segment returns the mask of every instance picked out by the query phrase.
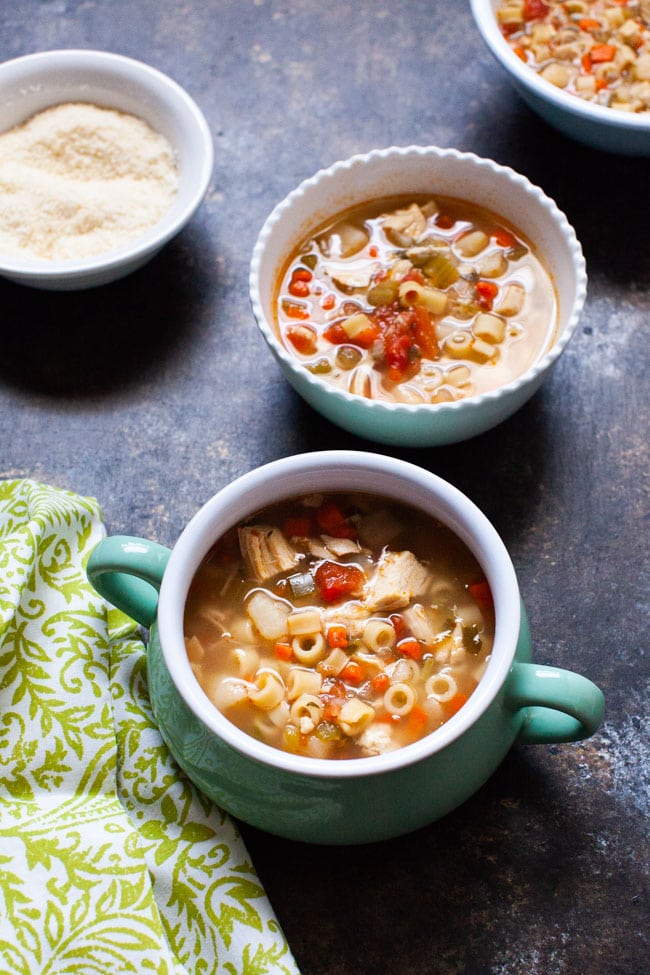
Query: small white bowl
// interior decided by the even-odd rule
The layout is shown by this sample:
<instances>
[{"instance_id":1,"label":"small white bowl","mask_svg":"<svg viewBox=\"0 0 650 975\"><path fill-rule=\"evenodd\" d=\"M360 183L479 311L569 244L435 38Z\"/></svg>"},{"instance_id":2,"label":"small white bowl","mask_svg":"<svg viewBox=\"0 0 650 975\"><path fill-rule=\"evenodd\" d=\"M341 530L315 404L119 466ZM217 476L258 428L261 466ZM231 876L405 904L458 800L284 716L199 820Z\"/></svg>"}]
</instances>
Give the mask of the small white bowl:
<instances>
[{"instance_id":1,"label":"small white bowl","mask_svg":"<svg viewBox=\"0 0 650 975\"><path fill-rule=\"evenodd\" d=\"M168 140L174 152L179 172L179 186L171 207L154 227L134 241L108 252L81 260L59 261L21 258L0 254L0 275L20 283L41 289L60 290L82 289L104 284L127 275L149 261L191 218L204 198L211 177L213 164L213 144L206 120L197 105L180 86L160 71L138 61L108 52L88 50L55 50L28 55L0 64L0 131L6 131L44 109L65 102L87 102L138 116Z\"/></svg>"},{"instance_id":2,"label":"small white bowl","mask_svg":"<svg viewBox=\"0 0 650 975\"><path fill-rule=\"evenodd\" d=\"M571 226L552 200L524 177L492 161L452 149L411 146L377 150L339 162L304 181L273 209L261 230L252 255L249 284L253 311L262 335L289 382L318 411L344 429L374 441L403 446L433 446L461 441L487 430L511 415L532 396L567 344L577 324L586 294L586 270L582 251ZM508 220L531 241L555 283L559 308L557 337L552 347L521 376L496 390L448 403L414 405L364 398L335 387L308 371L281 344L274 327L274 305L278 278L296 245L327 219L352 206L383 197L410 194L438 194L479 204Z\"/></svg>"},{"instance_id":3,"label":"small white bowl","mask_svg":"<svg viewBox=\"0 0 650 975\"><path fill-rule=\"evenodd\" d=\"M471 0L471 7L475 22L488 49L508 74L510 80L529 107L551 125L569 137L595 148L621 154L644 156L650 155L650 112L633 114L622 112L586 101L547 82L517 56L500 31L495 14L501 0Z\"/></svg>"}]
</instances>

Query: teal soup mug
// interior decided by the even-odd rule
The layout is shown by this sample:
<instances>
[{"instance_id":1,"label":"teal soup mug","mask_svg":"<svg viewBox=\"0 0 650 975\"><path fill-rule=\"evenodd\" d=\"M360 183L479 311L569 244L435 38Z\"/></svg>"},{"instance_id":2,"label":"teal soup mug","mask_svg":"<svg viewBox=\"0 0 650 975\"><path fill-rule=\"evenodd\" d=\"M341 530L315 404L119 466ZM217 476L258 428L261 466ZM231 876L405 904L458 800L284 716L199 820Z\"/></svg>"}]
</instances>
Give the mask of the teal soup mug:
<instances>
[{"instance_id":1,"label":"teal soup mug","mask_svg":"<svg viewBox=\"0 0 650 975\"><path fill-rule=\"evenodd\" d=\"M328 844L356 844L386 839L410 832L445 815L471 796L493 773L514 742L551 743L576 741L596 733L605 705L601 691L583 675L532 662L530 635L513 566L497 531L470 500L442 479L416 466L390 457L356 451L325 451L283 458L245 474L210 499L189 522L172 551L154 542L127 536L106 537L94 550L88 564L88 578L101 595L149 629L148 680L155 717L170 751L190 779L216 804L243 821L268 832L295 840ZM464 704L435 731L392 750L350 758L316 757L275 747L236 726L211 701L196 678L185 644L184 615L189 589L200 566L224 534L260 510L281 500L360 491L413 509L442 523L468 548L488 582L494 608L494 642L478 684Z\"/></svg>"}]
</instances>

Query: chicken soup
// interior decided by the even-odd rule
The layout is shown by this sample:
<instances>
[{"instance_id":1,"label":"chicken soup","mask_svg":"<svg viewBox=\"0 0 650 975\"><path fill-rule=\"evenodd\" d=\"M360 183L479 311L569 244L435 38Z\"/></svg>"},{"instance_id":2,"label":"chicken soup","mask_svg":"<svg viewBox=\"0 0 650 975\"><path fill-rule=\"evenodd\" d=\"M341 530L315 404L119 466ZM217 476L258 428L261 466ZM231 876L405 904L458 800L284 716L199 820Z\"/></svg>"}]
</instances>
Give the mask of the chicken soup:
<instances>
[{"instance_id":1,"label":"chicken soup","mask_svg":"<svg viewBox=\"0 0 650 975\"><path fill-rule=\"evenodd\" d=\"M497 8L497 18L502 33L519 58L547 82L584 100L627 113L642 113L650 111L650 2L646 0L574 0L570 2L555 0L503 0Z\"/></svg>"},{"instance_id":2,"label":"chicken soup","mask_svg":"<svg viewBox=\"0 0 650 975\"><path fill-rule=\"evenodd\" d=\"M313 757L349 759L378 755L412 743L440 727L464 706L478 684L491 652L495 632L492 596L480 566L465 545L445 526L415 509L368 494L315 494L271 506L224 534L198 569L187 597L184 625L187 653L198 682L212 703L240 729L278 749Z\"/></svg>"},{"instance_id":3,"label":"chicken soup","mask_svg":"<svg viewBox=\"0 0 650 975\"><path fill-rule=\"evenodd\" d=\"M558 306L554 283L531 245L521 233L488 210L456 199L441 196L384 199L344 212L300 243L279 278L275 309L275 328L283 345L306 369L334 386L368 398L416 404L448 402L494 390L521 375L550 348L557 334Z\"/></svg>"}]
</instances>

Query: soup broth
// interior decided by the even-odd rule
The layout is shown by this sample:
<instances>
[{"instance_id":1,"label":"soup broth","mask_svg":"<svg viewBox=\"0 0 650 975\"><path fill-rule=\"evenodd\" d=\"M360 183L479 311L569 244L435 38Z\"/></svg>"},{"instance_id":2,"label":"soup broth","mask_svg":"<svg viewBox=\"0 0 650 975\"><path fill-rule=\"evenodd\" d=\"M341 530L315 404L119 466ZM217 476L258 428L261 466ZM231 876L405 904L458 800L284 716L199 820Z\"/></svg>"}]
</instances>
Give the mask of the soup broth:
<instances>
[{"instance_id":1,"label":"soup broth","mask_svg":"<svg viewBox=\"0 0 650 975\"><path fill-rule=\"evenodd\" d=\"M491 653L495 630L492 597L480 566L464 544L445 525L415 509L368 493L314 494L270 506L224 534L198 569L188 594L184 622L186 649L196 678L211 702L240 729L274 747L312 757L349 759L379 755L415 741L436 730L462 708L478 684Z\"/></svg>"},{"instance_id":2,"label":"soup broth","mask_svg":"<svg viewBox=\"0 0 650 975\"><path fill-rule=\"evenodd\" d=\"M298 245L280 276L275 303L275 327L282 344L305 368L334 386L359 396L415 404L448 402L493 390L522 374L550 348L556 336L558 309L555 289L549 274L521 233L484 208L450 197L387 198L345 211Z\"/></svg>"}]
</instances>

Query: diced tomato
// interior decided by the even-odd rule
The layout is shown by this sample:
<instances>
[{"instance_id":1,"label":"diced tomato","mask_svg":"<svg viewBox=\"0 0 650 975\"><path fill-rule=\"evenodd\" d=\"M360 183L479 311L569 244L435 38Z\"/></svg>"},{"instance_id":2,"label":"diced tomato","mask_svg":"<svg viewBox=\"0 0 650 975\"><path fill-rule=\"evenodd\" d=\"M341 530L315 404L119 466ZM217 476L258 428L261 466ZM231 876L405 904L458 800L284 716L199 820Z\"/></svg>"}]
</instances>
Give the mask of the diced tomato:
<instances>
[{"instance_id":1,"label":"diced tomato","mask_svg":"<svg viewBox=\"0 0 650 975\"><path fill-rule=\"evenodd\" d=\"M414 319L414 333L416 342L422 356L431 359L436 359L440 356L437 337L434 325L430 316L426 309L418 306L413 309Z\"/></svg>"},{"instance_id":2,"label":"diced tomato","mask_svg":"<svg viewBox=\"0 0 650 975\"><path fill-rule=\"evenodd\" d=\"M292 273L292 280L296 280L304 282L310 282L313 277L312 273L308 268L298 267Z\"/></svg>"},{"instance_id":3,"label":"diced tomato","mask_svg":"<svg viewBox=\"0 0 650 975\"><path fill-rule=\"evenodd\" d=\"M377 324L371 321L370 325L365 329L354 336L354 338L348 338L348 340L351 344L359 346L362 348L369 349L380 338L381 334L379 327Z\"/></svg>"},{"instance_id":4,"label":"diced tomato","mask_svg":"<svg viewBox=\"0 0 650 975\"><path fill-rule=\"evenodd\" d=\"M323 297L320 303L322 308L325 310L330 310L334 308L336 300L334 294L330 293Z\"/></svg>"},{"instance_id":5,"label":"diced tomato","mask_svg":"<svg viewBox=\"0 0 650 975\"><path fill-rule=\"evenodd\" d=\"M527 21L544 18L547 14L549 10L548 4L541 0L524 0L523 9L523 16L525 21Z\"/></svg>"},{"instance_id":6,"label":"diced tomato","mask_svg":"<svg viewBox=\"0 0 650 975\"><path fill-rule=\"evenodd\" d=\"M361 569L354 565L325 561L320 564L314 575L315 581L322 599L326 602L334 602L345 597L360 595L365 581L365 575Z\"/></svg>"},{"instance_id":7,"label":"diced tomato","mask_svg":"<svg viewBox=\"0 0 650 975\"><path fill-rule=\"evenodd\" d=\"M330 501L322 505L316 512L316 520L319 527L324 532L337 538L345 538L356 539L357 535L357 530L355 526L348 523L347 518L336 503Z\"/></svg>"},{"instance_id":8,"label":"diced tomato","mask_svg":"<svg viewBox=\"0 0 650 975\"><path fill-rule=\"evenodd\" d=\"M309 311L307 307L301 304L285 300L282 303L282 310L287 316L294 319L303 320L309 318Z\"/></svg>"},{"instance_id":9,"label":"diced tomato","mask_svg":"<svg viewBox=\"0 0 650 975\"><path fill-rule=\"evenodd\" d=\"M407 334L394 333L385 337L384 344L384 353L387 366L388 379L393 382L397 383L412 375L417 371L417 367L413 368L416 351L411 336Z\"/></svg>"},{"instance_id":10,"label":"diced tomato","mask_svg":"<svg viewBox=\"0 0 650 975\"><path fill-rule=\"evenodd\" d=\"M488 311L492 309L494 300L498 293L498 287L493 281L479 280L475 286L478 302L481 308Z\"/></svg>"},{"instance_id":11,"label":"diced tomato","mask_svg":"<svg viewBox=\"0 0 650 975\"><path fill-rule=\"evenodd\" d=\"M436 216L435 221L436 225L443 229L451 229L455 225L456 221L452 216L448 214L441 213Z\"/></svg>"},{"instance_id":12,"label":"diced tomato","mask_svg":"<svg viewBox=\"0 0 650 975\"><path fill-rule=\"evenodd\" d=\"M286 328L285 333L287 338L299 353L305 355L312 355L316 352L317 346L317 333L313 327L306 325L291 325Z\"/></svg>"},{"instance_id":13,"label":"diced tomato","mask_svg":"<svg viewBox=\"0 0 650 975\"><path fill-rule=\"evenodd\" d=\"M286 518L283 524L283 530L285 534L290 537L310 537L312 530L312 521L310 517L306 516L292 516Z\"/></svg>"},{"instance_id":14,"label":"diced tomato","mask_svg":"<svg viewBox=\"0 0 650 975\"><path fill-rule=\"evenodd\" d=\"M370 257L375 258L378 256L378 249L376 245L371 245L368 250L368 253Z\"/></svg>"}]
</instances>

